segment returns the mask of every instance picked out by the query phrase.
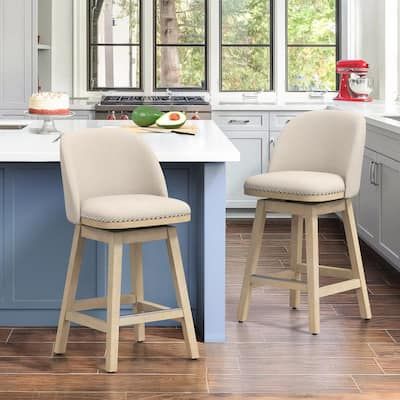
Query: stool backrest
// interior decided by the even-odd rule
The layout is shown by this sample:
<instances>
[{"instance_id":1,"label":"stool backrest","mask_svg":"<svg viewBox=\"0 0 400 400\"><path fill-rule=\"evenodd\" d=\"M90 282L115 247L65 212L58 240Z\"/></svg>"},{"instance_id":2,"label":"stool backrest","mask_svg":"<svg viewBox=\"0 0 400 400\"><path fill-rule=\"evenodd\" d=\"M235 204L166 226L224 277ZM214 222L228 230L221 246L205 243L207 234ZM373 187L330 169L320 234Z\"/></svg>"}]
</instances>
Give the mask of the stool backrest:
<instances>
[{"instance_id":1,"label":"stool backrest","mask_svg":"<svg viewBox=\"0 0 400 400\"><path fill-rule=\"evenodd\" d=\"M284 129L279 138L272 156L269 172L295 170L321 172L337 174L344 179L346 190L345 194L346 198L352 198L359 193L366 132L366 125L365 118L360 114L351 112L328 110L314 111L305 113L293 119Z\"/></svg>"},{"instance_id":2,"label":"stool backrest","mask_svg":"<svg viewBox=\"0 0 400 400\"><path fill-rule=\"evenodd\" d=\"M80 221L81 202L89 198L100 196L130 194L148 194L162 196L168 196L164 175L159 163L151 149L138 137L127 129L106 129L86 129L63 135L61 139L61 165L66 211L68 220L77 225Z\"/></svg>"}]
</instances>

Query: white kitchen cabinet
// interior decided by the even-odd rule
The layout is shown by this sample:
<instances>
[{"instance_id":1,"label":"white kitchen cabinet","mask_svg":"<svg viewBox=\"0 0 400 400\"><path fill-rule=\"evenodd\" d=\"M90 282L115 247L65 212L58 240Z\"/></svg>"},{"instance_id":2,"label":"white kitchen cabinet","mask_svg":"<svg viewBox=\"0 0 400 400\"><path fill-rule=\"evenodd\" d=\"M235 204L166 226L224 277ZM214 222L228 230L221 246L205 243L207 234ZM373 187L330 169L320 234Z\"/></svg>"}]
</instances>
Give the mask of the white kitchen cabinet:
<instances>
[{"instance_id":1,"label":"white kitchen cabinet","mask_svg":"<svg viewBox=\"0 0 400 400\"><path fill-rule=\"evenodd\" d=\"M35 91L37 84L37 0L0 0L0 109L24 109L27 104L29 96Z\"/></svg>"},{"instance_id":2,"label":"white kitchen cabinet","mask_svg":"<svg viewBox=\"0 0 400 400\"><path fill-rule=\"evenodd\" d=\"M241 154L241 161L238 163L232 163L227 165L227 209L253 209L256 205L255 197L245 196L243 192L243 186L246 179L250 176L267 172L270 158L276 142L282 130L290 120L294 118L302 112L296 111L276 111L272 112L254 111L221 111L217 112L213 112L213 119L237 147Z\"/></svg>"},{"instance_id":3,"label":"white kitchen cabinet","mask_svg":"<svg viewBox=\"0 0 400 400\"><path fill-rule=\"evenodd\" d=\"M379 228L378 243L379 247L386 257L394 263L399 265L400 257L400 214L399 210L400 198L400 162L396 161L384 156L377 154L377 174L376 182L379 196L378 201L378 214Z\"/></svg>"},{"instance_id":4,"label":"white kitchen cabinet","mask_svg":"<svg viewBox=\"0 0 400 400\"><path fill-rule=\"evenodd\" d=\"M0 119L5 120L13 120L30 119L29 115L26 114L26 110L24 110L20 109L22 110L0 110Z\"/></svg>"},{"instance_id":5,"label":"white kitchen cabinet","mask_svg":"<svg viewBox=\"0 0 400 400\"><path fill-rule=\"evenodd\" d=\"M227 163L227 209L251 209L256 207L256 198L244 195L244 182L248 177L266 172L268 163L269 146L268 142L269 124L269 113L258 111L227 111L225 112L214 112L212 118L230 139L240 152L241 156L240 163Z\"/></svg>"},{"instance_id":6,"label":"white kitchen cabinet","mask_svg":"<svg viewBox=\"0 0 400 400\"><path fill-rule=\"evenodd\" d=\"M227 208L254 208L256 204L254 197L244 195L244 184L246 179L250 176L260 174L266 171L268 154L268 135L263 133L248 133L245 135L235 132L226 132L227 135L240 152L241 156L240 162L230 163L227 164Z\"/></svg>"},{"instance_id":7,"label":"white kitchen cabinet","mask_svg":"<svg viewBox=\"0 0 400 400\"><path fill-rule=\"evenodd\" d=\"M375 150L369 149L365 150L360 191L359 195L355 201L357 221L359 234L361 238L381 255L394 265L400 268L400 214L399 210L400 188L400 162L377 152L374 144ZM372 129L367 132L367 141L370 141L369 145L377 143L375 139L376 130ZM382 151L386 148L387 142L389 138L381 136Z\"/></svg>"},{"instance_id":8,"label":"white kitchen cabinet","mask_svg":"<svg viewBox=\"0 0 400 400\"><path fill-rule=\"evenodd\" d=\"M359 195L355 202L356 202L356 211L360 235L368 241L377 242L378 232L378 187L376 183L376 172L377 154L370 150L366 149L363 162L361 182Z\"/></svg>"},{"instance_id":9,"label":"white kitchen cabinet","mask_svg":"<svg viewBox=\"0 0 400 400\"><path fill-rule=\"evenodd\" d=\"M260 131L268 131L269 127L269 117L268 113L264 112L240 112L231 111L227 112L213 112L213 119L220 128L225 131L236 131L241 132L250 130L253 131L255 130Z\"/></svg>"},{"instance_id":10,"label":"white kitchen cabinet","mask_svg":"<svg viewBox=\"0 0 400 400\"><path fill-rule=\"evenodd\" d=\"M270 121L269 125L271 131L279 132L294 118L298 115L302 113L300 112L288 112L282 111L284 112L271 112L270 115Z\"/></svg>"}]
</instances>

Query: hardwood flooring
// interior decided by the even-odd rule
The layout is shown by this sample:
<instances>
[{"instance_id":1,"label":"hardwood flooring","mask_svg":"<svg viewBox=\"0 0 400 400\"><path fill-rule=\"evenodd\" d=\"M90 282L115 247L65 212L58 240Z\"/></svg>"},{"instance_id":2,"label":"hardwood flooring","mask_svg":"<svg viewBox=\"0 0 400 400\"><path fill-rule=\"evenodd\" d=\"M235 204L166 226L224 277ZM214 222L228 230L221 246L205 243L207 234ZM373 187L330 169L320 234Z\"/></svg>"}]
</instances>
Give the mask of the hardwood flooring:
<instances>
[{"instance_id":1,"label":"hardwood flooring","mask_svg":"<svg viewBox=\"0 0 400 400\"><path fill-rule=\"evenodd\" d=\"M366 246L362 246L363 255L374 317L368 322L359 319L355 294L349 293L323 298L321 304L321 334L315 337L308 333L306 296L302 296L302 305L298 311L289 310L287 291L270 288L261 288L254 291L248 322L241 324L236 323L236 313L244 265L250 240L251 223L247 222L230 222L227 226L227 344L200 344L201 359L197 361L187 360L181 330L173 328L148 328L147 341L142 344L134 343L134 330L127 328L121 329L119 371L116 375L101 372L104 365L105 335L83 328L72 328L66 357L52 357L52 350L55 338L55 328L0 328L0 400L92 400L96 399L121 400L209 400L213 399L230 400L246 399L253 400L303 399L328 400L400 400L400 275ZM289 254L289 222L285 220L267 222L259 272L283 269L287 266ZM341 222L335 220L321 220L320 225L320 255L322 264L343 266L349 263Z\"/></svg>"}]
</instances>

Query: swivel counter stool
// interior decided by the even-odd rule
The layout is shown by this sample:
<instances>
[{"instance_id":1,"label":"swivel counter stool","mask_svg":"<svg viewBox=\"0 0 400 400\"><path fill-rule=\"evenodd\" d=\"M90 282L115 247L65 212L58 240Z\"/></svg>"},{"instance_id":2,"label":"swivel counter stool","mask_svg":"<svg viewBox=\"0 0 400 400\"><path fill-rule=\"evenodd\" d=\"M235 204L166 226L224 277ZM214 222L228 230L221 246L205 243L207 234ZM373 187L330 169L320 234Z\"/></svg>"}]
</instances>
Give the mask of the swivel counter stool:
<instances>
[{"instance_id":1,"label":"swivel counter stool","mask_svg":"<svg viewBox=\"0 0 400 400\"><path fill-rule=\"evenodd\" d=\"M75 228L54 352L58 354L65 354L71 321L106 333L106 356L105 369L109 372L117 371L118 359L119 327L136 325L136 340L145 341L145 322L172 320L181 321L189 358L195 359L199 356L176 228L171 225L190 221L190 207L184 202L168 197L166 183L160 166L155 156L142 140L124 129L87 129L78 132L65 134L61 140L61 166L67 217ZM177 299L178 307L173 309L144 300L142 253L142 243L156 240L166 240ZM106 297L75 300L85 238L108 244L108 280ZM123 244L130 244L132 293L121 296L121 277ZM88 315L80 311L107 308L106 321ZM120 303L131 304L136 311L134 315L120 316Z\"/></svg>"},{"instance_id":2,"label":"swivel counter stool","mask_svg":"<svg viewBox=\"0 0 400 400\"><path fill-rule=\"evenodd\" d=\"M252 288L269 285L290 290L290 307L295 308L299 307L301 291L308 292L309 329L312 334L318 334L320 330L320 298L342 292L356 290L361 317L365 319L371 319L371 312L357 233L352 201L359 191L366 130L364 118L358 114L340 111L316 111L306 113L292 120L282 132L273 154L268 173L251 177L245 182L245 194L259 198L252 233L251 243L242 288L238 313L238 319L241 323L247 319L250 297ZM257 264L261 248L266 216L267 211L292 214L290 269L265 276L256 274ZM318 232L318 218L321 214L342 213L351 264L351 268L342 268L319 265ZM337 278L342 281L319 287L319 275ZM305 220L306 262L302 260L303 226ZM302 280L302 274L306 275L306 281Z\"/></svg>"}]
</instances>

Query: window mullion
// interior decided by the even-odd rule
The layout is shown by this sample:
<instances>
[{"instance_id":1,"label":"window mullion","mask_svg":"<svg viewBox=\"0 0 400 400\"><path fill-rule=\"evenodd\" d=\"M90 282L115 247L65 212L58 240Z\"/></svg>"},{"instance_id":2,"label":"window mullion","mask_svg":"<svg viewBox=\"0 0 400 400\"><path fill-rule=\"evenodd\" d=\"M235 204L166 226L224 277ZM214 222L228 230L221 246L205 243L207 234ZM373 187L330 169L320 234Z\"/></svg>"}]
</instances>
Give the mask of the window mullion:
<instances>
[{"instance_id":1,"label":"window mullion","mask_svg":"<svg viewBox=\"0 0 400 400\"><path fill-rule=\"evenodd\" d=\"M153 88L154 70L153 66L154 60L154 56L153 51L149 51L149 49L153 49L154 34L153 27L153 1L142 1L143 12L142 29L143 35L142 39L143 59L143 90L144 94L149 96L153 94Z\"/></svg>"},{"instance_id":2,"label":"window mullion","mask_svg":"<svg viewBox=\"0 0 400 400\"><path fill-rule=\"evenodd\" d=\"M278 103L284 101L286 90L286 68L287 70L286 61L286 1L275 1L274 10L274 16L275 20L274 29L274 67L274 76L275 80L276 96Z\"/></svg>"}]
</instances>

